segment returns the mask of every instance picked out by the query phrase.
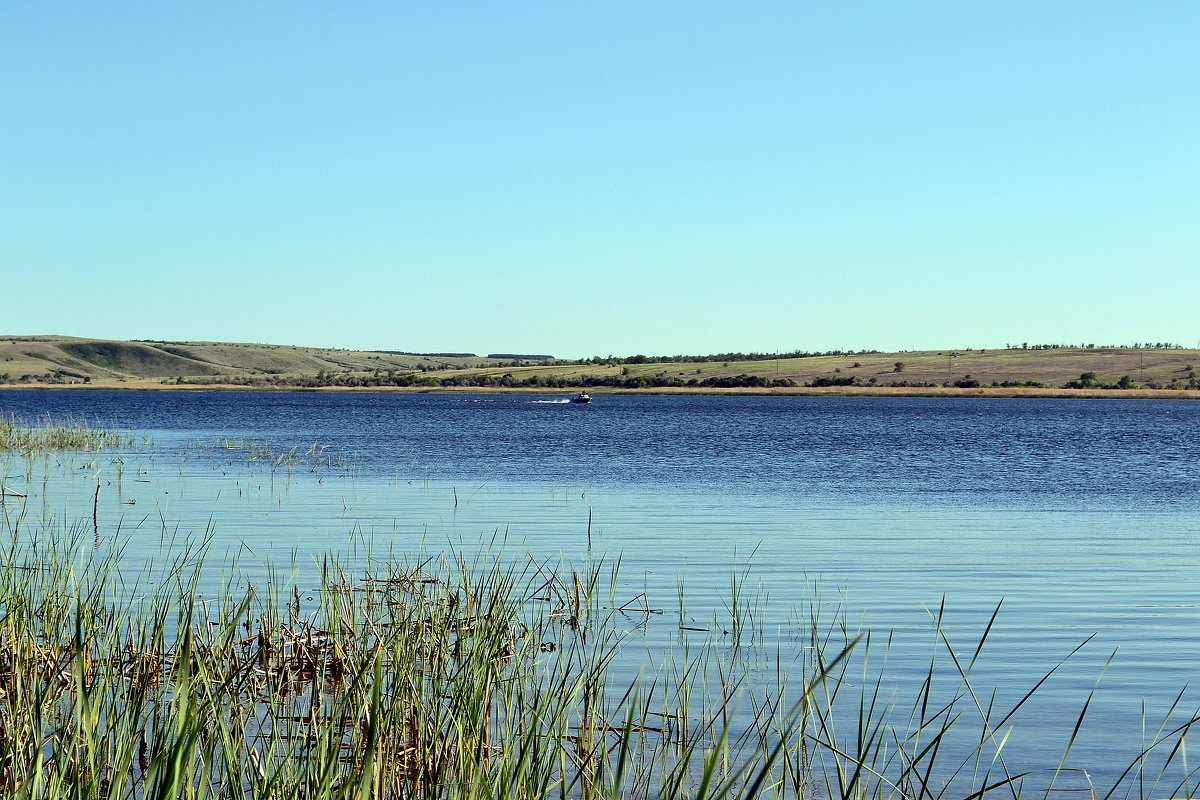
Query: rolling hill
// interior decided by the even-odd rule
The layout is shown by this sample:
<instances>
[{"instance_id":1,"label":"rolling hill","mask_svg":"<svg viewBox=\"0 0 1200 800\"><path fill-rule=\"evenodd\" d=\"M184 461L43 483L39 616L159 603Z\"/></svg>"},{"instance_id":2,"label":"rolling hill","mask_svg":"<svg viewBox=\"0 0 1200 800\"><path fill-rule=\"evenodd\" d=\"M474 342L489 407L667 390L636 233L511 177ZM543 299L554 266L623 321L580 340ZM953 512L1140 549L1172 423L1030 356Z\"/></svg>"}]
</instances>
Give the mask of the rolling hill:
<instances>
[{"instance_id":1,"label":"rolling hill","mask_svg":"<svg viewBox=\"0 0 1200 800\"><path fill-rule=\"evenodd\" d=\"M1132 388L1200 390L1195 371L1200 351L1164 345L1140 347L1045 346L981 350L973 349L886 353L870 351L815 354L694 356L606 358L563 361L540 355L498 354L486 357L463 353L422 354L388 350L368 351L266 344L165 341L115 341L56 336L0 336L0 385L201 386L388 388L453 388L458 387L556 389L583 387L618 389L697 390L743 389L879 391L896 390L1061 388L1071 386L1077 389Z\"/></svg>"}]
</instances>

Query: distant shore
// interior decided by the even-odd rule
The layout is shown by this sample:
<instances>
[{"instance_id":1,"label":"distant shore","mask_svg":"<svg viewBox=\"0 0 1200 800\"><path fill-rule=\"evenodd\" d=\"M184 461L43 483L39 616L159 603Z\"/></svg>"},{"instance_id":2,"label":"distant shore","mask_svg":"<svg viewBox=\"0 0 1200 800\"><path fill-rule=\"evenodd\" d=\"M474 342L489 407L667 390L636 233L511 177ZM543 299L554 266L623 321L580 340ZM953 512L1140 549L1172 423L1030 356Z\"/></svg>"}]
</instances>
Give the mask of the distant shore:
<instances>
[{"instance_id":1,"label":"distant shore","mask_svg":"<svg viewBox=\"0 0 1200 800\"><path fill-rule=\"evenodd\" d=\"M1047 387L909 387L865 386L797 387L737 387L733 388L697 387L657 387L633 389L591 388L587 390L593 397L611 395L781 396L862 397L969 397L994 398L1121 399L1200 400L1200 389L1078 389ZM237 384L165 384L159 381L125 381L108 383L70 384L26 384L0 385L0 390L34 391L61 390L83 391L98 390L182 392L310 392L422 394L437 393L555 395L574 396L579 389L560 389L541 387L343 387L250 386Z\"/></svg>"},{"instance_id":2,"label":"distant shore","mask_svg":"<svg viewBox=\"0 0 1200 800\"><path fill-rule=\"evenodd\" d=\"M94 340L46 336L0 338L0 387L35 388L88 386L98 388L177 390L469 391L565 394L577 392L738 395L873 396L1195 398L1200 396L1200 351L1165 342L1132 346L1028 344L997 349L951 349L901 352L851 351L604 357L570 360L541 355L362 351L263 344Z\"/></svg>"}]
</instances>

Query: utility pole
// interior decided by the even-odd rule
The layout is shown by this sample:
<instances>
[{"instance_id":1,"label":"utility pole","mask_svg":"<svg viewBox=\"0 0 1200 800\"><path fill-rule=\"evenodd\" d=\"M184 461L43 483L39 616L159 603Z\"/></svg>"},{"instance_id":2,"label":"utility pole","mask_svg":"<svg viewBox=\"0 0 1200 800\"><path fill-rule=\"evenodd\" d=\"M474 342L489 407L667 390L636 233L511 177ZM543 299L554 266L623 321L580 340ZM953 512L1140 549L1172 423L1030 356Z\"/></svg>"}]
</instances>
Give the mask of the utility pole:
<instances>
[{"instance_id":1,"label":"utility pole","mask_svg":"<svg viewBox=\"0 0 1200 800\"><path fill-rule=\"evenodd\" d=\"M947 381L948 384L951 380L952 376L952 367L953 359L958 356L958 353L951 351L948 354Z\"/></svg>"}]
</instances>

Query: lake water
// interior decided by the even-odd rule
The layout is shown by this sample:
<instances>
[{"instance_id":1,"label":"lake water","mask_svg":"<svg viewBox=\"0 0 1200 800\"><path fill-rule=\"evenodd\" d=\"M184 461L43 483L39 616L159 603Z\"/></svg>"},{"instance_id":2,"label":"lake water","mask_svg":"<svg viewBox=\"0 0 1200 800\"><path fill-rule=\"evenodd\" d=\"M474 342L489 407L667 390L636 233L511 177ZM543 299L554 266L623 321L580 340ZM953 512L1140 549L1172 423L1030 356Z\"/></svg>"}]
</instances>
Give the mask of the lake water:
<instances>
[{"instance_id":1,"label":"lake water","mask_svg":"<svg viewBox=\"0 0 1200 800\"><path fill-rule=\"evenodd\" d=\"M154 445L124 457L119 489L110 463L81 456L45 460L44 469L75 477L44 484L5 461L5 483L26 492L44 516L90 520L96 471L103 472L100 514L104 530L215 530L214 551L243 549L244 561L309 563L317 553L363 546L407 552L469 546L502 533L507 550L582 563L587 557L589 517L593 555L621 556L629 594L643 591L664 614L645 628L648 652L678 637L677 583L684 581L689 599L684 622L719 626L731 573L745 569L768 596L763 628L780 632L795 622L791 611L818 593L828 604L841 603L854 626L895 635L886 669L900 708L934 653L931 615L946 598L946 635L969 653L999 601L1003 606L975 682L998 688L998 706L1011 705L1079 642L1097 634L1020 715L1006 750L1018 765L1054 768L1080 711L1114 648L1119 654L1102 679L1071 764L1087 768L1096 785L1115 777L1142 747L1142 701L1149 717L1147 737L1200 665L1200 522L1200 402L1013 399L603 396L582 407L549 395L393 394L0 390L0 413L29 417L47 412L135 430ZM287 475L221 443L305 450L315 443L342 466ZM1178 720L1194 712L1196 701L1187 693ZM1070 776L1058 785L1087 786Z\"/></svg>"}]
</instances>

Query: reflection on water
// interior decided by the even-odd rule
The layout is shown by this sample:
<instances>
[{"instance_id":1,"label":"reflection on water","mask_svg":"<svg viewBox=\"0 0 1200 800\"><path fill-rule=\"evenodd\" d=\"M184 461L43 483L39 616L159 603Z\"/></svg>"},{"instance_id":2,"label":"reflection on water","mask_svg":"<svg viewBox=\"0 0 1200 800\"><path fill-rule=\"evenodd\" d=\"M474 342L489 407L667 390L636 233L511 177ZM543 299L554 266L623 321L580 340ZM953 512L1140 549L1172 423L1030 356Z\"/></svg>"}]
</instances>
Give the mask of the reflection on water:
<instances>
[{"instance_id":1,"label":"reflection on water","mask_svg":"<svg viewBox=\"0 0 1200 800\"><path fill-rule=\"evenodd\" d=\"M154 447L120 454L57 454L32 461L0 456L3 483L29 496L5 500L6 515L21 507L29 520L91 521L95 487L100 486L96 520L101 532L127 536L129 559L154 558L165 530L182 538L210 535L213 554L238 553L242 566L295 564L297 583L312 583L314 562L332 548L352 559L374 553L470 548L499 541L510 556L583 562L622 558L623 603L664 612L639 618L622 667L631 676L645 659L678 645L689 629L724 635L731 581L749 569L747 584L766 599L757 615L763 653L798 647L805 637L795 609L815 595L830 609L844 604L853 625L871 628L876 649L891 630L887 685L902 708L938 653L931 620L945 597L944 635L970 653L1001 599L1001 614L976 667L975 685L998 687L996 707L1012 706L1036 680L1093 633L1097 636L1017 715L1006 753L1044 765L1045 752L1061 753L1079 711L1113 649L1120 652L1104 678L1072 760L1101 777L1138 748L1143 697L1153 718L1193 676L1200 655L1195 508L1200 480L1200 406L1186 402L902 399L604 397L584 407L548 397L280 393L0 392L0 413L84 414L150 434Z\"/></svg>"}]
</instances>

